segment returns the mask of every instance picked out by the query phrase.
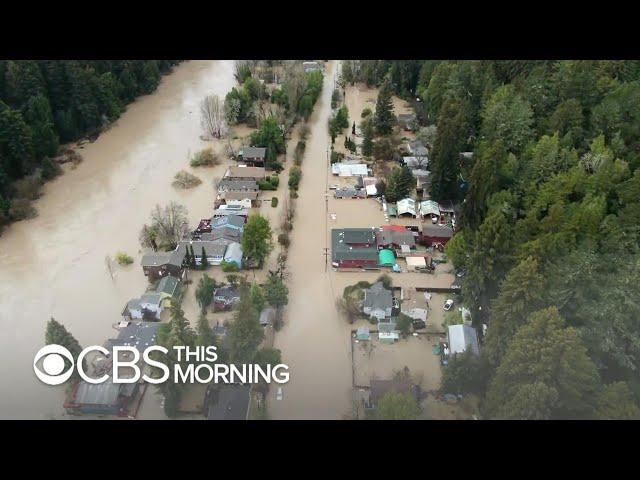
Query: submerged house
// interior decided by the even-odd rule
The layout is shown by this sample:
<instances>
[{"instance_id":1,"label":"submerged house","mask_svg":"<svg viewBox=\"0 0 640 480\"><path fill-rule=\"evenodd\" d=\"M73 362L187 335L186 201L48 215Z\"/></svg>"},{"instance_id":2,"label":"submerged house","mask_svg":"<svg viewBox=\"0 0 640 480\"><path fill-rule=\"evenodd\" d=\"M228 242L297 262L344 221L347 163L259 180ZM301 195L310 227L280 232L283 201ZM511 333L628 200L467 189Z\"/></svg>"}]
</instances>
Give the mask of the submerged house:
<instances>
[{"instance_id":1,"label":"submerged house","mask_svg":"<svg viewBox=\"0 0 640 480\"><path fill-rule=\"evenodd\" d=\"M442 225L430 223L424 223L422 226L421 237L420 237L423 244L429 246L438 244L444 246L452 238L454 233L452 228L446 225Z\"/></svg>"},{"instance_id":2,"label":"submerged house","mask_svg":"<svg viewBox=\"0 0 640 480\"><path fill-rule=\"evenodd\" d=\"M216 233L217 230L228 229L234 229L243 232L246 218L239 215L231 214L212 219L211 226L212 233Z\"/></svg>"},{"instance_id":3,"label":"submerged house","mask_svg":"<svg viewBox=\"0 0 640 480\"><path fill-rule=\"evenodd\" d=\"M227 170L224 175L224 179L231 180L253 180L257 181L265 179L266 175L265 167L243 166L230 166Z\"/></svg>"},{"instance_id":4,"label":"submerged house","mask_svg":"<svg viewBox=\"0 0 640 480\"><path fill-rule=\"evenodd\" d=\"M103 383L97 384L92 384L82 380L75 386L67 402L65 402L64 407L67 413L73 415L85 414L96 415L112 415L125 416L129 415L128 408L132 401L138 393L139 387L139 383L121 383L115 384L111 378Z\"/></svg>"},{"instance_id":5,"label":"submerged house","mask_svg":"<svg viewBox=\"0 0 640 480\"><path fill-rule=\"evenodd\" d=\"M396 250L401 250L403 246L407 247L409 249L415 249L416 243L416 236L413 232L401 226L397 229L389 229L381 228L376 230L376 240L378 248L381 249L390 248Z\"/></svg>"},{"instance_id":6,"label":"submerged house","mask_svg":"<svg viewBox=\"0 0 640 480\"><path fill-rule=\"evenodd\" d=\"M365 198L367 194L365 190L359 189L352 187L345 187L334 190L334 197L337 199L342 199L346 198L351 199L356 199Z\"/></svg>"},{"instance_id":7,"label":"submerged house","mask_svg":"<svg viewBox=\"0 0 640 480\"><path fill-rule=\"evenodd\" d=\"M239 151L238 160L248 165L253 166L259 166L264 167L265 163L266 153L266 148L262 147L245 147Z\"/></svg>"},{"instance_id":8,"label":"submerged house","mask_svg":"<svg viewBox=\"0 0 640 480\"><path fill-rule=\"evenodd\" d=\"M452 325L448 327L449 348L452 355L465 352L469 348L476 356L480 354L479 349L479 344L476 330L471 326L464 324L459 324L457 325Z\"/></svg>"},{"instance_id":9,"label":"submerged house","mask_svg":"<svg viewBox=\"0 0 640 480\"><path fill-rule=\"evenodd\" d=\"M393 307L393 293L385 288L382 282L377 282L368 289L364 289L363 312L371 318L375 318L379 321L383 321L386 319L391 318Z\"/></svg>"},{"instance_id":10,"label":"submerged house","mask_svg":"<svg viewBox=\"0 0 640 480\"><path fill-rule=\"evenodd\" d=\"M233 384L215 386L211 385L208 389L204 400L206 416L208 420L248 420L249 418L251 399L251 385Z\"/></svg>"},{"instance_id":11,"label":"submerged house","mask_svg":"<svg viewBox=\"0 0 640 480\"><path fill-rule=\"evenodd\" d=\"M240 301L240 295L238 290L235 286L231 285L227 285L219 288L214 291L213 302L214 310L226 310L231 309L234 304Z\"/></svg>"},{"instance_id":12,"label":"submerged house","mask_svg":"<svg viewBox=\"0 0 640 480\"><path fill-rule=\"evenodd\" d=\"M337 175L341 177L362 176L369 176L369 169L367 165L362 163L338 162L331 165L332 175Z\"/></svg>"},{"instance_id":13,"label":"submerged house","mask_svg":"<svg viewBox=\"0 0 640 480\"><path fill-rule=\"evenodd\" d=\"M145 254L142 258L141 265L145 276L149 277L151 281L169 275L179 278L182 278L184 271L184 264L185 252L178 249L171 252L157 252Z\"/></svg>"},{"instance_id":14,"label":"submerged house","mask_svg":"<svg viewBox=\"0 0 640 480\"><path fill-rule=\"evenodd\" d=\"M122 316L132 319L143 320L159 320L164 307L164 302L165 296L161 293L151 292L143 294L140 298L129 300L126 305L122 313Z\"/></svg>"},{"instance_id":15,"label":"submerged house","mask_svg":"<svg viewBox=\"0 0 640 480\"><path fill-rule=\"evenodd\" d=\"M214 210L212 220L214 219L228 216L233 215L245 218L249 216L249 209L240 204L232 205L221 205L218 209Z\"/></svg>"},{"instance_id":16,"label":"submerged house","mask_svg":"<svg viewBox=\"0 0 640 480\"><path fill-rule=\"evenodd\" d=\"M253 207L257 199L259 192L250 191L227 191L218 194L215 204L215 208L219 208L221 205L234 206L239 206L248 209Z\"/></svg>"},{"instance_id":17,"label":"submerged house","mask_svg":"<svg viewBox=\"0 0 640 480\"><path fill-rule=\"evenodd\" d=\"M259 192L259 188L258 184L255 180L251 179L245 180L235 180L223 178L217 185L217 193L230 192Z\"/></svg>"},{"instance_id":18,"label":"submerged house","mask_svg":"<svg viewBox=\"0 0 640 480\"><path fill-rule=\"evenodd\" d=\"M415 218L417 215L416 201L411 198L404 198L406 199L399 200L396 205L397 212L396 214L399 218L401 216L410 215Z\"/></svg>"},{"instance_id":19,"label":"submerged house","mask_svg":"<svg viewBox=\"0 0 640 480\"><path fill-rule=\"evenodd\" d=\"M375 229L369 228L349 228L345 229L332 229L332 265L336 268L376 268L378 265L378 249L376 243Z\"/></svg>"},{"instance_id":20,"label":"submerged house","mask_svg":"<svg viewBox=\"0 0 640 480\"><path fill-rule=\"evenodd\" d=\"M227 242L216 240L209 241L200 239L202 240L181 241L178 248L184 250L186 255L187 246L191 249L195 258L196 265L202 265L203 255L206 255L207 261L209 265L220 265L224 259L224 257L227 247Z\"/></svg>"},{"instance_id":21,"label":"submerged house","mask_svg":"<svg viewBox=\"0 0 640 480\"><path fill-rule=\"evenodd\" d=\"M378 322L378 338L380 342L384 343L391 344L399 340L399 333L396 327L396 322Z\"/></svg>"}]
</instances>

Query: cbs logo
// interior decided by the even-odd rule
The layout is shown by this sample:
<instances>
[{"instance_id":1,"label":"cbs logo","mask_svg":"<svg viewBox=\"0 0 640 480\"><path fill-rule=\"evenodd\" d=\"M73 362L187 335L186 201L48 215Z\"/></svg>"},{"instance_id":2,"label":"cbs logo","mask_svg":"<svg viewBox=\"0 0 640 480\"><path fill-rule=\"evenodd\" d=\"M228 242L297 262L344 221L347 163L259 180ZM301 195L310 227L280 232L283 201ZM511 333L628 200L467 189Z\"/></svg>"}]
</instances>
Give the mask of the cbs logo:
<instances>
[{"instance_id":1,"label":"cbs logo","mask_svg":"<svg viewBox=\"0 0 640 480\"><path fill-rule=\"evenodd\" d=\"M52 344L40 349L35 356L33 364L34 371L39 380L48 385L59 385L67 381L72 375L74 371L74 360L72 354L64 347L60 345ZM65 359L69 361L72 367L63 373L66 365ZM38 363L42 358L42 367L43 371L38 367Z\"/></svg>"}]
</instances>

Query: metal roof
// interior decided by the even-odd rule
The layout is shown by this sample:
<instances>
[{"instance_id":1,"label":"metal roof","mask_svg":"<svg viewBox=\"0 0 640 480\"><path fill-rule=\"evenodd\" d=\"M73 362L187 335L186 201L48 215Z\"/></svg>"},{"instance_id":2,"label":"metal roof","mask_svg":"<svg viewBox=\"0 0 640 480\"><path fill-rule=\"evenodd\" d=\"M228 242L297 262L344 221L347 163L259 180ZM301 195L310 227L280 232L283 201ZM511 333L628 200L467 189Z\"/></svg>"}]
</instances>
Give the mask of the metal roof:
<instances>
[{"instance_id":1,"label":"metal roof","mask_svg":"<svg viewBox=\"0 0 640 480\"><path fill-rule=\"evenodd\" d=\"M462 324L452 325L448 327L449 344L451 353L462 353L469 347L475 355L479 355L479 345L476 330L470 326Z\"/></svg>"}]
</instances>

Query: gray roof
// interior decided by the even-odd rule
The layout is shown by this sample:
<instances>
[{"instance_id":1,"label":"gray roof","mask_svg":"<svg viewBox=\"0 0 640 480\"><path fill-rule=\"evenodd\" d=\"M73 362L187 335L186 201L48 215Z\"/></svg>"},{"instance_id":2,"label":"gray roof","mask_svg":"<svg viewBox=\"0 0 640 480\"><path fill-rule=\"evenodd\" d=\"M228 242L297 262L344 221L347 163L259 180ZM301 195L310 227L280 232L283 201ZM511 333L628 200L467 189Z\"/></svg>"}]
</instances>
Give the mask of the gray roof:
<instances>
[{"instance_id":1,"label":"gray roof","mask_svg":"<svg viewBox=\"0 0 640 480\"><path fill-rule=\"evenodd\" d=\"M376 240L375 233L375 229L371 228L347 228L338 230L339 234L344 243L351 244L359 244L364 243L375 244Z\"/></svg>"},{"instance_id":2,"label":"gray roof","mask_svg":"<svg viewBox=\"0 0 640 480\"><path fill-rule=\"evenodd\" d=\"M227 201L232 200L243 200L247 199L254 200L258 198L259 192L257 191L227 191L220 194L220 198L227 200Z\"/></svg>"},{"instance_id":3,"label":"gray roof","mask_svg":"<svg viewBox=\"0 0 640 480\"><path fill-rule=\"evenodd\" d=\"M209 404L207 418L209 420L246 420L248 416L250 401L250 397L251 385L223 385L213 392Z\"/></svg>"},{"instance_id":4,"label":"gray roof","mask_svg":"<svg viewBox=\"0 0 640 480\"><path fill-rule=\"evenodd\" d=\"M233 215L236 216L242 216L246 217L249 213L249 209L244 207L240 205L227 205L226 208L219 208L213 211L213 218L217 218L229 216Z\"/></svg>"},{"instance_id":5,"label":"gray roof","mask_svg":"<svg viewBox=\"0 0 640 480\"><path fill-rule=\"evenodd\" d=\"M262 147L246 147L242 149L242 154L243 158L264 158L266 155L266 148Z\"/></svg>"},{"instance_id":6,"label":"gray roof","mask_svg":"<svg viewBox=\"0 0 640 480\"><path fill-rule=\"evenodd\" d=\"M156 288L156 292L161 293L165 293L174 296L179 290L180 284L181 284L180 280L174 277L170 276L166 276L161 279L158 284Z\"/></svg>"},{"instance_id":7,"label":"gray roof","mask_svg":"<svg viewBox=\"0 0 640 480\"><path fill-rule=\"evenodd\" d=\"M223 241L219 240L208 241L206 240L193 240L191 241L182 241L178 247L186 251L187 244L193 247L193 252L196 257L201 257L203 247L207 256L224 256L227 247L227 243Z\"/></svg>"},{"instance_id":8,"label":"gray roof","mask_svg":"<svg viewBox=\"0 0 640 480\"><path fill-rule=\"evenodd\" d=\"M424 223L422 226L422 234L425 235L438 237L449 238L453 237L453 231L451 227L444 225L440 225L429 223Z\"/></svg>"},{"instance_id":9,"label":"gray roof","mask_svg":"<svg viewBox=\"0 0 640 480\"><path fill-rule=\"evenodd\" d=\"M242 231L237 229L232 228L228 226L218 228L214 229L209 233L204 233L200 235L201 240L210 241L225 241L226 243L239 242L242 237Z\"/></svg>"},{"instance_id":10,"label":"gray roof","mask_svg":"<svg viewBox=\"0 0 640 480\"><path fill-rule=\"evenodd\" d=\"M268 307L264 309L263 309L260 315L259 321L261 325L265 326L266 325L273 325L275 318L276 314L276 310L272 307Z\"/></svg>"},{"instance_id":11,"label":"gray roof","mask_svg":"<svg viewBox=\"0 0 640 480\"><path fill-rule=\"evenodd\" d=\"M230 285L226 285L215 290L214 293L214 297L222 297L227 299L238 298L240 297L238 290L235 286Z\"/></svg>"},{"instance_id":12,"label":"gray roof","mask_svg":"<svg viewBox=\"0 0 640 480\"><path fill-rule=\"evenodd\" d=\"M169 263L172 252L153 252L155 253L150 253L143 255L141 262L142 266L160 266Z\"/></svg>"},{"instance_id":13,"label":"gray roof","mask_svg":"<svg viewBox=\"0 0 640 480\"><path fill-rule=\"evenodd\" d=\"M115 343L126 346L133 346L140 351L141 354L148 347L156 344L156 339L158 330L161 324L157 322L148 322L139 321L135 322L130 322L128 326L120 330Z\"/></svg>"},{"instance_id":14,"label":"gray roof","mask_svg":"<svg viewBox=\"0 0 640 480\"><path fill-rule=\"evenodd\" d=\"M412 231L407 230L403 231L389 230L385 230L379 229L376 233L376 238L378 246L391 245L391 244L402 245L407 245L411 247L415 247L415 237Z\"/></svg>"},{"instance_id":15,"label":"gray roof","mask_svg":"<svg viewBox=\"0 0 640 480\"><path fill-rule=\"evenodd\" d=\"M91 384L83 380L80 383L75 396L75 403L82 405L106 405L110 406L117 405L121 386L121 384L116 384L110 379L102 384Z\"/></svg>"},{"instance_id":16,"label":"gray roof","mask_svg":"<svg viewBox=\"0 0 640 480\"><path fill-rule=\"evenodd\" d=\"M392 321L390 322L378 322L378 331L382 333L391 333L395 331L396 331L396 323Z\"/></svg>"},{"instance_id":17,"label":"gray roof","mask_svg":"<svg viewBox=\"0 0 640 480\"><path fill-rule=\"evenodd\" d=\"M332 229L332 261L347 260L347 259L374 260L377 264L378 258L378 250L375 244L375 232L370 229ZM345 236L350 241L354 243L365 243L369 242L373 245L369 247L354 247L345 242ZM350 230L368 230L369 232L361 235L356 232L347 232Z\"/></svg>"},{"instance_id":18,"label":"gray roof","mask_svg":"<svg viewBox=\"0 0 640 480\"><path fill-rule=\"evenodd\" d=\"M245 218L239 215L232 214L222 217L212 218L211 227L213 231L228 226L226 225L231 225L236 227L243 228L245 224Z\"/></svg>"},{"instance_id":19,"label":"gray roof","mask_svg":"<svg viewBox=\"0 0 640 480\"><path fill-rule=\"evenodd\" d=\"M365 296L363 306L375 309L385 309L392 308L393 304L393 296L391 291L386 289L382 283L383 282L376 282L371 288L364 290Z\"/></svg>"},{"instance_id":20,"label":"gray roof","mask_svg":"<svg viewBox=\"0 0 640 480\"><path fill-rule=\"evenodd\" d=\"M259 189L257 182L254 180L234 180L222 179L218 184L218 192L229 191L258 191Z\"/></svg>"},{"instance_id":21,"label":"gray roof","mask_svg":"<svg viewBox=\"0 0 640 480\"><path fill-rule=\"evenodd\" d=\"M344 188L339 188L334 191L334 198L343 198L362 197L366 196L365 190L358 190L352 187L348 187Z\"/></svg>"}]
</instances>

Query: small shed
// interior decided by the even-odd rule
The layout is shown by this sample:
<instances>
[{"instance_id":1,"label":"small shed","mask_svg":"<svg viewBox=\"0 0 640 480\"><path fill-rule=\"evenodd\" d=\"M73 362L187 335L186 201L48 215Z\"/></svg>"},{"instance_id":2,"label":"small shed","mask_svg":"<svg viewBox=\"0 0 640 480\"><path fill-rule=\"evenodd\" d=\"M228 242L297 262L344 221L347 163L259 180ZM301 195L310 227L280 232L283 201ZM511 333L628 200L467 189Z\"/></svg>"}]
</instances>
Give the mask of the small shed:
<instances>
[{"instance_id":1,"label":"small shed","mask_svg":"<svg viewBox=\"0 0 640 480\"><path fill-rule=\"evenodd\" d=\"M379 253L379 266L393 266L396 262L396 258L393 250L387 249L382 249Z\"/></svg>"},{"instance_id":2,"label":"small shed","mask_svg":"<svg viewBox=\"0 0 640 480\"><path fill-rule=\"evenodd\" d=\"M379 341L383 343L392 344L399 339L399 334L396 328L396 324L393 322L378 322L378 335Z\"/></svg>"},{"instance_id":3,"label":"small shed","mask_svg":"<svg viewBox=\"0 0 640 480\"><path fill-rule=\"evenodd\" d=\"M239 267L237 268L242 268L243 251L240 243L237 242L233 242L228 245L224 257L224 261L230 263L234 263Z\"/></svg>"},{"instance_id":4,"label":"small shed","mask_svg":"<svg viewBox=\"0 0 640 480\"><path fill-rule=\"evenodd\" d=\"M409 256L405 258L407 265L408 270L413 271L414 271L421 268L426 268L426 261L424 257L420 256Z\"/></svg>"},{"instance_id":5,"label":"small shed","mask_svg":"<svg viewBox=\"0 0 640 480\"><path fill-rule=\"evenodd\" d=\"M362 326L357 329L356 336L357 340L364 341L369 341L370 339L370 332L368 327L366 326Z\"/></svg>"},{"instance_id":6,"label":"small shed","mask_svg":"<svg viewBox=\"0 0 640 480\"><path fill-rule=\"evenodd\" d=\"M479 345L476 330L470 326L462 324L452 325L448 327L449 345L451 354L464 353L469 347L475 355L479 355Z\"/></svg>"}]
</instances>

